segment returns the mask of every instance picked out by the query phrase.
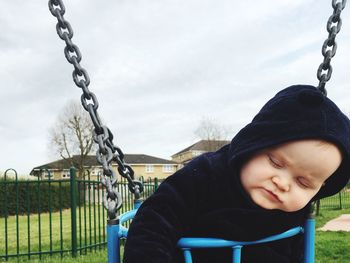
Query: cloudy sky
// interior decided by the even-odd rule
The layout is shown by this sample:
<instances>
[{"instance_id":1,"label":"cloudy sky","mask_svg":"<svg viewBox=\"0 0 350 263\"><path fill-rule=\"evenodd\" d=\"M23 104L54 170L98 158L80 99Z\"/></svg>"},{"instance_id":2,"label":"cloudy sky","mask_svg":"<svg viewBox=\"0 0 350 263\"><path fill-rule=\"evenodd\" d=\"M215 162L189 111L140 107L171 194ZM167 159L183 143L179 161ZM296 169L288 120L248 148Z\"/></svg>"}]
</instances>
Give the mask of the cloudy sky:
<instances>
[{"instance_id":1,"label":"cloudy sky","mask_svg":"<svg viewBox=\"0 0 350 263\"><path fill-rule=\"evenodd\" d=\"M141 153L169 159L174 154L198 140L193 134L202 117L211 118L230 128L231 137L254 116L262 105L279 90L293 84L308 84L317 85L316 71L322 60L321 47L328 34L325 29L327 21L332 12L331 0L261 0L257 1L209 0L105 0L101 1L65 0L66 18L72 25L74 32L73 42L79 46L83 55L82 66L88 70L91 80L90 88L97 96L100 103L99 112L115 136L114 143L122 148L125 153ZM69 100L79 100L82 91L74 85L71 75L72 66L67 63L63 54L64 42L58 38L55 28L56 20L48 10L47 1L39 0L24 1L14 0L1 0L0 5L0 113L0 172L12 167L22 174L29 173L32 168L57 159L48 142L48 130L55 122L59 113ZM343 111L350 112L350 85L348 80L350 64L350 6L342 13L343 23L342 30L337 37L338 47L336 56L332 61L334 72L328 87L329 97L335 101Z\"/></svg>"}]
</instances>

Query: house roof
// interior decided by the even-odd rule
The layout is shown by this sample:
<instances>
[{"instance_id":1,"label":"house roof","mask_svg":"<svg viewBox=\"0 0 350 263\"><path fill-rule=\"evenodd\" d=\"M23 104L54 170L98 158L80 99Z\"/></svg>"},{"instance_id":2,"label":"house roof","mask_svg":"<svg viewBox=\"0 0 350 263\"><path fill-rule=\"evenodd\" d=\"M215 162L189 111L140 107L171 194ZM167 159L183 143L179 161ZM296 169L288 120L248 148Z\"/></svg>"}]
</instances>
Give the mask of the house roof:
<instances>
[{"instance_id":1,"label":"house roof","mask_svg":"<svg viewBox=\"0 0 350 263\"><path fill-rule=\"evenodd\" d=\"M201 140L188 147L173 155L171 156L173 157L182 153L190 151L207 151L207 147L209 143L214 143L217 148L218 149L227 144L231 142L227 140Z\"/></svg>"},{"instance_id":2,"label":"house roof","mask_svg":"<svg viewBox=\"0 0 350 263\"><path fill-rule=\"evenodd\" d=\"M128 165L143 164L177 164L176 162L148 155L142 154L125 154L124 159L125 163L130 164ZM47 169L59 169L57 170L68 169L71 165L71 163L75 163L78 164L79 162L80 156L76 155L71 158L66 160L64 159L57 160L46 164L35 167L31 170L31 175L34 170ZM89 167L92 166L100 166L100 165L97 161L95 155L88 155L85 162L85 166Z\"/></svg>"}]
</instances>

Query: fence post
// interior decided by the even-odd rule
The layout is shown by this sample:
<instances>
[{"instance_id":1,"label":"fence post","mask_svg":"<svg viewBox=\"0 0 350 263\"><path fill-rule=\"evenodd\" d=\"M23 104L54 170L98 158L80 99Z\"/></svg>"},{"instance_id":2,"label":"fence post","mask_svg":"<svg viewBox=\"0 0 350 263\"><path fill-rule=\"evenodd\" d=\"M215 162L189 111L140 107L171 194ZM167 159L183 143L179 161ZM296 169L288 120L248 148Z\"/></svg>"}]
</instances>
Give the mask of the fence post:
<instances>
[{"instance_id":1,"label":"fence post","mask_svg":"<svg viewBox=\"0 0 350 263\"><path fill-rule=\"evenodd\" d=\"M342 198L341 194L342 190L341 192L340 190L339 195L340 209L342 209Z\"/></svg>"},{"instance_id":2,"label":"fence post","mask_svg":"<svg viewBox=\"0 0 350 263\"><path fill-rule=\"evenodd\" d=\"M158 179L156 176L154 179L154 192L158 187Z\"/></svg>"},{"instance_id":3,"label":"fence post","mask_svg":"<svg viewBox=\"0 0 350 263\"><path fill-rule=\"evenodd\" d=\"M19 236L19 185L17 173L14 169L15 173L15 177L16 191L16 253L18 258L19 252L19 241L20 243Z\"/></svg>"},{"instance_id":4,"label":"fence post","mask_svg":"<svg viewBox=\"0 0 350 263\"><path fill-rule=\"evenodd\" d=\"M71 239L72 257L76 257L77 255L77 224L76 219L77 199L76 201L77 193L76 173L76 169L72 166L70 169L70 182L71 202Z\"/></svg>"},{"instance_id":5,"label":"fence post","mask_svg":"<svg viewBox=\"0 0 350 263\"><path fill-rule=\"evenodd\" d=\"M6 181L7 173L11 171L14 173L15 177L14 186L16 190L15 197L16 195L16 207L15 211L16 219L16 254L18 258L19 252L19 241L20 243L19 236L19 184L17 172L15 169L11 168L9 168L4 172L5 192L5 204L7 207L7 198ZM8 216L5 212L5 237L6 255L6 259L7 261L8 250L8 246L7 227L7 216Z\"/></svg>"},{"instance_id":6,"label":"fence post","mask_svg":"<svg viewBox=\"0 0 350 263\"><path fill-rule=\"evenodd\" d=\"M319 214L320 208L320 200L317 200L316 203L316 216L320 215Z\"/></svg>"}]
</instances>

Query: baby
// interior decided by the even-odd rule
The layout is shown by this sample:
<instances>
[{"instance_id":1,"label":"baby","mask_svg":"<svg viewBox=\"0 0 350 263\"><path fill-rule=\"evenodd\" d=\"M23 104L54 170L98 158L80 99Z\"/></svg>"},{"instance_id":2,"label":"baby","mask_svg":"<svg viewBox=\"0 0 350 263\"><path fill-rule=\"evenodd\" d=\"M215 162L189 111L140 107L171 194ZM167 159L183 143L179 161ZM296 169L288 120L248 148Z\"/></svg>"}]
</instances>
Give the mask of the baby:
<instances>
[{"instance_id":1,"label":"baby","mask_svg":"<svg viewBox=\"0 0 350 263\"><path fill-rule=\"evenodd\" d=\"M130 227L126 244L124 262L129 263L143 262L162 263L184 262L181 251L175 246L181 237L213 237L231 240L254 240L285 231L296 226L302 225L310 210L311 202L338 192L349 182L350 170L350 121L333 102L313 86L297 85L282 90L265 105L250 123L241 130L232 140L230 144L225 146L216 152L204 154L195 159L164 181L153 195L142 204ZM265 244L244 247L242 251L242 262L301 262L303 255L302 235ZM231 249L221 248L219 249L205 249L192 251L194 262L202 263L209 262L233 262Z\"/></svg>"},{"instance_id":2,"label":"baby","mask_svg":"<svg viewBox=\"0 0 350 263\"><path fill-rule=\"evenodd\" d=\"M340 150L335 144L319 140L312 140L308 139L289 142L273 147L262 150L253 155L241 168L240 179L243 187L254 203L263 208L268 209L279 209L286 212L292 212L297 211L305 207L321 188L329 177L338 169L342 160L342 155Z\"/></svg>"}]
</instances>

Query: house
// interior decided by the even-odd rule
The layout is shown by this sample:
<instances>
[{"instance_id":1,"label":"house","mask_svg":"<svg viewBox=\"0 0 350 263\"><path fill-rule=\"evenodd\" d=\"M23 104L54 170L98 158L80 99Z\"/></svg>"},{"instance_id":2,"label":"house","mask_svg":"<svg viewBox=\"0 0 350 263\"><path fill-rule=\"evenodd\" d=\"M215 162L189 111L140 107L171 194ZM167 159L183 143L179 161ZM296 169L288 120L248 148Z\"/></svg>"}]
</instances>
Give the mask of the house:
<instances>
[{"instance_id":1,"label":"house","mask_svg":"<svg viewBox=\"0 0 350 263\"><path fill-rule=\"evenodd\" d=\"M181 167L182 166L184 165L197 156L198 156L206 152L215 151L219 149L225 145L230 143L230 141L224 140L201 140L190 146L171 156L173 161L179 163Z\"/></svg>"},{"instance_id":2,"label":"house","mask_svg":"<svg viewBox=\"0 0 350 263\"><path fill-rule=\"evenodd\" d=\"M160 180L164 179L175 172L178 168L178 164L176 162L144 154L125 154L124 158L124 162L132 167L135 173L135 178L143 177L145 179L149 178L153 179L157 177ZM67 160L62 159L33 168L30 174L36 176L40 176L46 179L50 177L53 179L67 179L70 177L69 170L72 164L78 164L81 157L77 155ZM91 179L96 179L98 175L102 173L102 166L97 161L95 155L90 155L86 157L85 166L87 171L89 171ZM112 167L117 174L119 174L117 170L117 164L113 162Z\"/></svg>"}]
</instances>

